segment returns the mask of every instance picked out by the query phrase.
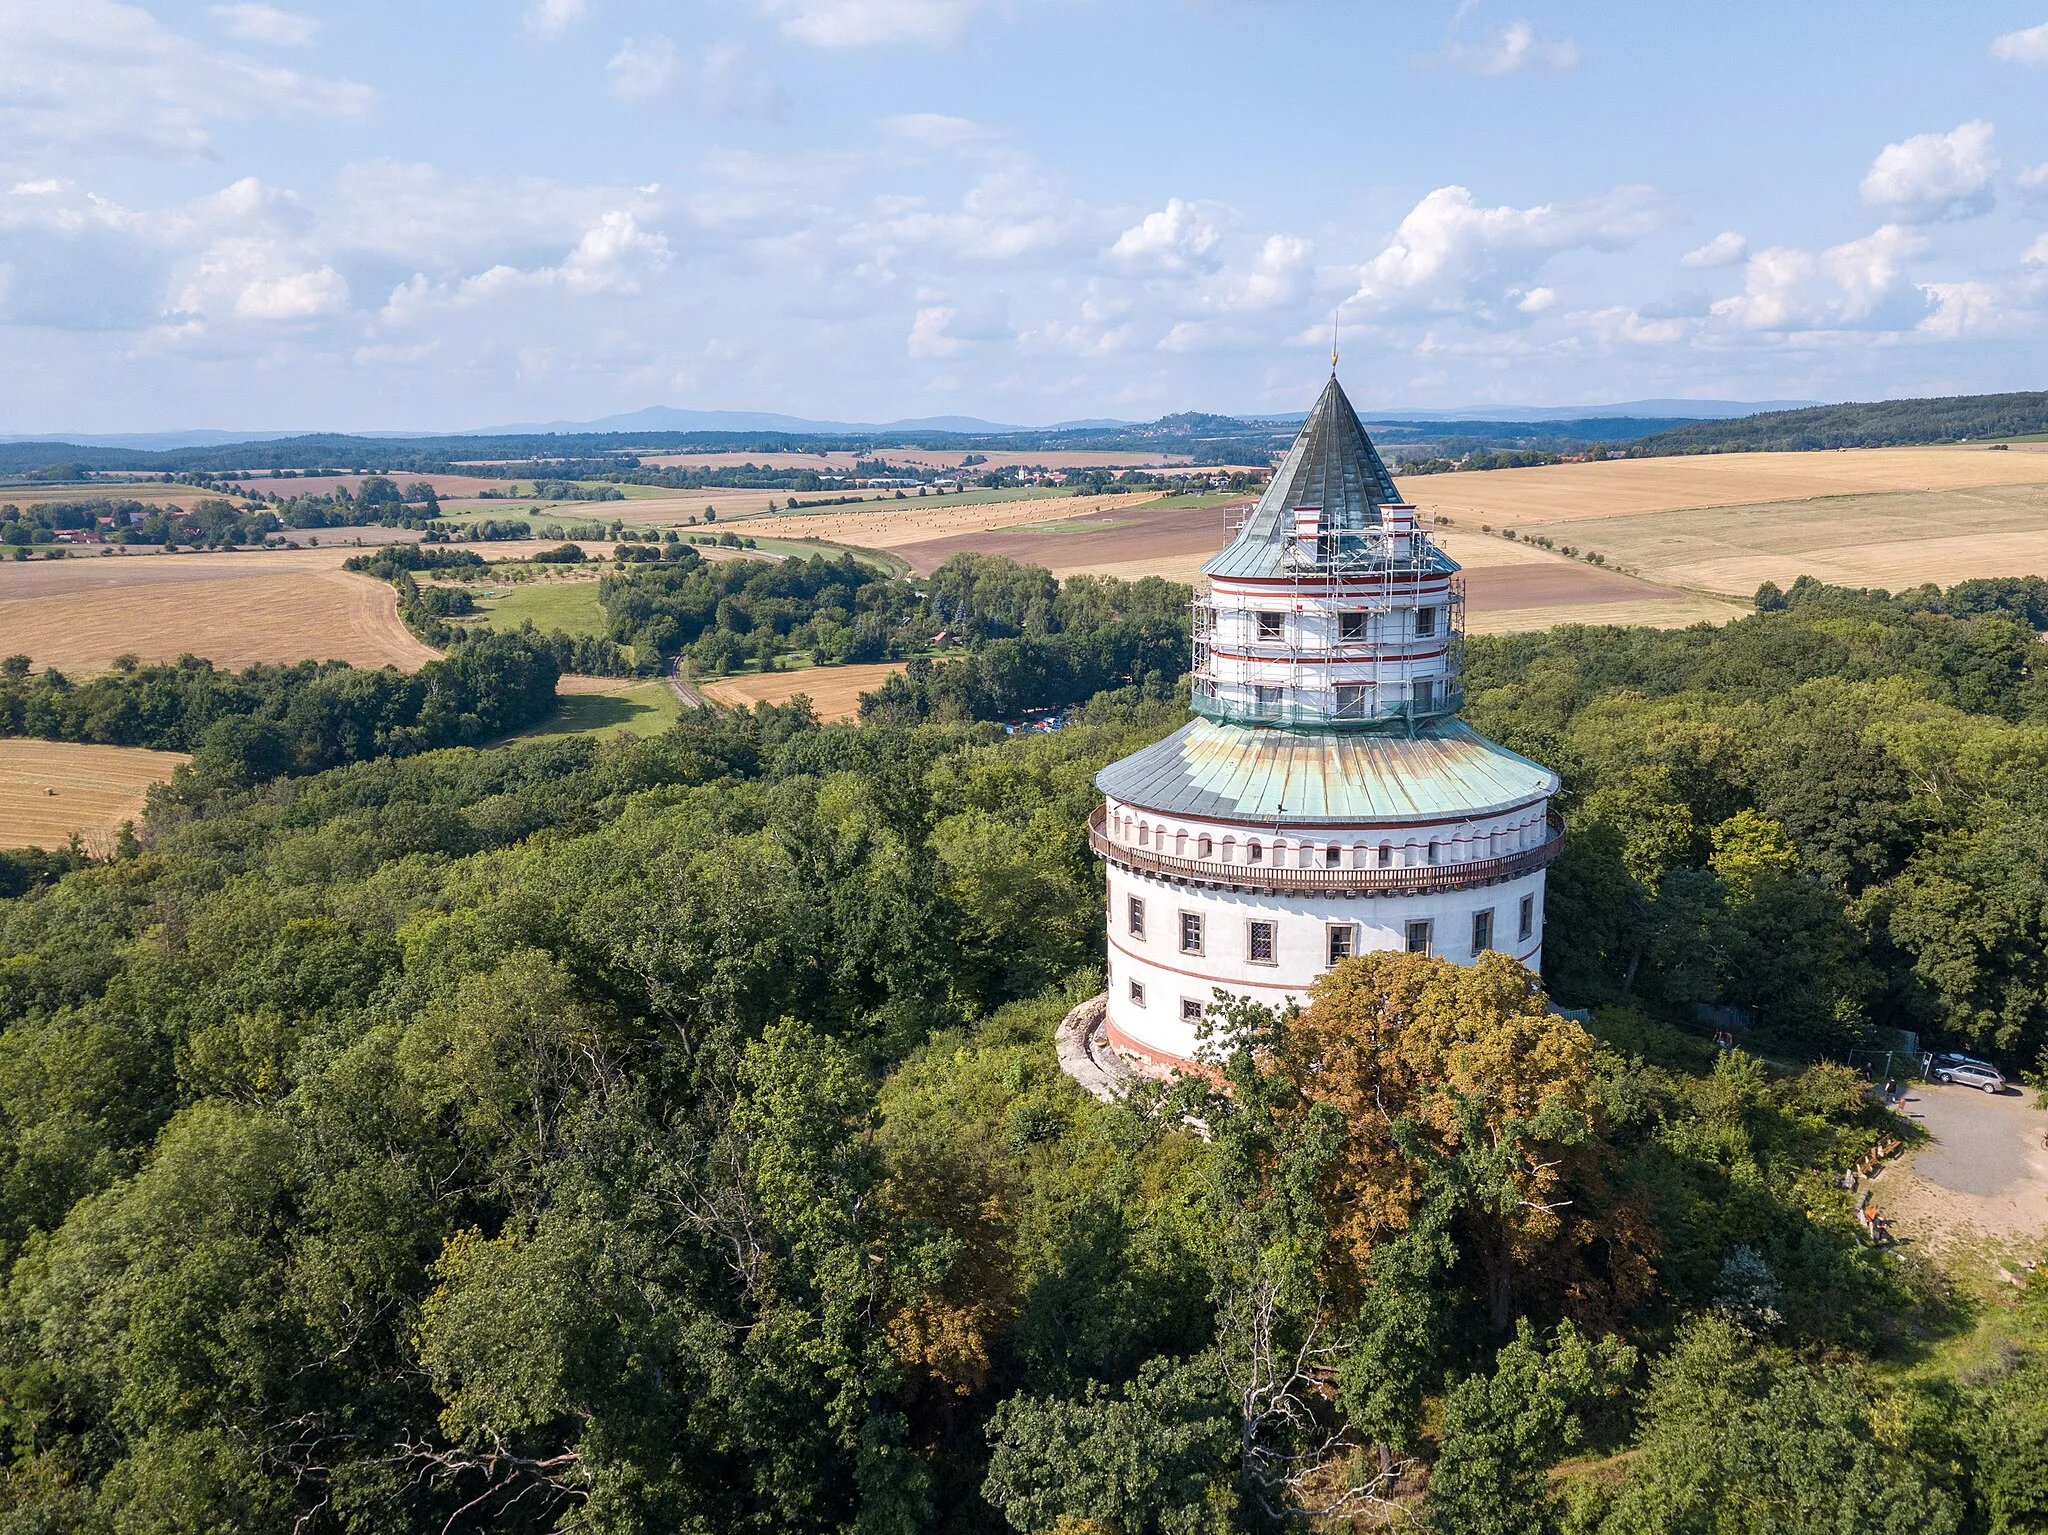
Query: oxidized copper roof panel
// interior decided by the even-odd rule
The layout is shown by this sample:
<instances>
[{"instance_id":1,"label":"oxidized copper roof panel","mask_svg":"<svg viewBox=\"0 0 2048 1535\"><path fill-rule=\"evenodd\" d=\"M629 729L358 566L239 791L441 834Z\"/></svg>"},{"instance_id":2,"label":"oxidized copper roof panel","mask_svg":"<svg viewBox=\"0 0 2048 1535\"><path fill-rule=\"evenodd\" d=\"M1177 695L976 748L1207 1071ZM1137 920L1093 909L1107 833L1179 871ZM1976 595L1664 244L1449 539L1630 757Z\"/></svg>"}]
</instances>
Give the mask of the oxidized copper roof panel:
<instances>
[{"instance_id":1,"label":"oxidized copper roof panel","mask_svg":"<svg viewBox=\"0 0 2048 1535\"><path fill-rule=\"evenodd\" d=\"M1101 770L1094 782L1111 799L1158 812L1248 823L1325 824L1399 823L1476 818L1504 812L1558 792L1557 774L1487 740L1460 719L1446 719L1408 735L1360 733L1309 733L1225 725L1198 718L1165 739Z\"/></svg>"}]
</instances>

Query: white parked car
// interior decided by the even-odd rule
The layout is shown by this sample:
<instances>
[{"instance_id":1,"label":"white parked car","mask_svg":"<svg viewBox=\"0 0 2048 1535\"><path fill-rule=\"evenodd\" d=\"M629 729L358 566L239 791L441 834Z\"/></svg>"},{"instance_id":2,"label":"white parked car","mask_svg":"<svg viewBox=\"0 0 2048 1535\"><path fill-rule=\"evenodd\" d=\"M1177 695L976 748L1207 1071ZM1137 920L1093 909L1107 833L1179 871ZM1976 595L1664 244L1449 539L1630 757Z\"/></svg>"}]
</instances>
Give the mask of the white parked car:
<instances>
[{"instance_id":1,"label":"white parked car","mask_svg":"<svg viewBox=\"0 0 2048 1535\"><path fill-rule=\"evenodd\" d=\"M2007 1082L2000 1072L1986 1064L1974 1061L1965 1061L1953 1064L1937 1064L1932 1072L1936 1081L1976 1088L1992 1094L2004 1093Z\"/></svg>"}]
</instances>

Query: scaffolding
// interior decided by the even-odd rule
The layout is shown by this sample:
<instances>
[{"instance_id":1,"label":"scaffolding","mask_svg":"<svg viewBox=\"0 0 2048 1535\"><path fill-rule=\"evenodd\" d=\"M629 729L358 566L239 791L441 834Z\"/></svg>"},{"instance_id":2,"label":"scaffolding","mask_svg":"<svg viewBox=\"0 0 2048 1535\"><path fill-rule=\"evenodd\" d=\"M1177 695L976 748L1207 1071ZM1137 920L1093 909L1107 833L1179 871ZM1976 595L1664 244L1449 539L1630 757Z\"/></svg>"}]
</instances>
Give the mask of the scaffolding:
<instances>
[{"instance_id":1,"label":"scaffolding","mask_svg":"<svg viewBox=\"0 0 2048 1535\"><path fill-rule=\"evenodd\" d=\"M1418 512L1405 526L1328 529L1318 523L1314 532L1282 534L1287 609L1277 637L1255 636L1249 648L1256 661L1283 665L1285 679L1271 702L1258 697L1259 683L1245 676L1220 677L1213 654L1219 610L1212 594L1196 592L1192 617L1195 708L1208 716L1240 723L1303 727L1406 727L1411 733L1418 722L1459 711L1463 700L1464 583L1452 574L1433 637L1389 633L1394 615L1418 612L1414 594L1422 579L1446 574L1435 545L1433 520ZM1446 653L1440 691L1425 701L1412 696L1408 653L1419 638L1440 639ZM1364 635L1345 639L1342 614L1363 614ZM1218 691L1224 687L1247 695L1233 700ZM1341 681L1332 672L1343 663L1351 663ZM1229 529L1233 539L1244 524Z\"/></svg>"}]
</instances>

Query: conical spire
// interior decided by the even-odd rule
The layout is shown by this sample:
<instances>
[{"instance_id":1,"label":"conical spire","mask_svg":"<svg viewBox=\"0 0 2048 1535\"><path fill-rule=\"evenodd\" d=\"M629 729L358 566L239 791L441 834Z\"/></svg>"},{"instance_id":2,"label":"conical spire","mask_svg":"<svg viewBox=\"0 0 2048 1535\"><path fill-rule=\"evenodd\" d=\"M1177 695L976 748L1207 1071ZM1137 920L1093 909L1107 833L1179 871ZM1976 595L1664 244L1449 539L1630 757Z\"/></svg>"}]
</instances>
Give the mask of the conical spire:
<instances>
[{"instance_id":1,"label":"conical spire","mask_svg":"<svg viewBox=\"0 0 2048 1535\"><path fill-rule=\"evenodd\" d=\"M1259 563L1278 559L1289 539L1358 532L1382 524L1381 507L1405 502L1340 384L1333 373L1261 499L1234 542L1204 567L1207 574L1251 574Z\"/></svg>"},{"instance_id":2,"label":"conical spire","mask_svg":"<svg viewBox=\"0 0 2048 1535\"><path fill-rule=\"evenodd\" d=\"M1379 506L1402 501L1388 470L1333 373L1261 501L1259 510L1285 510L1281 523L1291 525L1298 510L1321 507L1323 527L1328 530L1358 529L1380 522Z\"/></svg>"}]
</instances>

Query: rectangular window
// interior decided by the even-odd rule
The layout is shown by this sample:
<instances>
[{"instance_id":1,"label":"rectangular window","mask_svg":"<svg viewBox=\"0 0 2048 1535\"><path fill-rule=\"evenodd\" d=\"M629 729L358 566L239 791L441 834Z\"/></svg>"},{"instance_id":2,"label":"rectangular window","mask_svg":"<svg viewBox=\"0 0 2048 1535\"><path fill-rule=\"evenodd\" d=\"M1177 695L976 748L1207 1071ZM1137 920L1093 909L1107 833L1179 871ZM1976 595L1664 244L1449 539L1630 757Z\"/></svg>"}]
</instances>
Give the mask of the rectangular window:
<instances>
[{"instance_id":1,"label":"rectangular window","mask_svg":"<svg viewBox=\"0 0 2048 1535\"><path fill-rule=\"evenodd\" d=\"M1435 679L1417 679L1413 684L1413 700L1416 707L1425 710L1433 708L1436 702Z\"/></svg>"},{"instance_id":2,"label":"rectangular window","mask_svg":"<svg viewBox=\"0 0 2048 1535\"><path fill-rule=\"evenodd\" d=\"M1430 953L1432 938L1432 923L1427 920L1417 920L1406 923L1406 942L1408 953Z\"/></svg>"},{"instance_id":3,"label":"rectangular window","mask_svg":"<svg viewBox=\"0 0 2048 1535\"><path fill-rule=\"evenodd\" d=\"M1128 898L1127 917L1128 933L1135 938L1142 939L1146 936L1145 913L1145 902L1140 898L1134 896Z\"/></svg>"},{"instance_id":4,"label":"rectangular window","mask_svg":"<svg viewBox=\"0 0 2048 1535\"><path fill-rule=\"evenodd\" d=\"M1204 1004L1198 1000L1184 997L1181 1001L1181 1018L1183 1022L1198 1024L1202 1022L1204 1013Z\"/></svg>"},{"instance_id":5,"label":"rectangular window","mask_svg":"<svg viewBox=\"0 0 2048 1535\"><path fill-rule=\"evenodd\" d=\"M1248 923L1248 960L1253 963L1271 964L1276 963L1275 922L1255 920Z\"/></svg>"},{"instance_id":6,"label":"rectangular window","mask_svg":"<svg viewBox=\"0 0 2048 1535\"><path fill-rule=\"evenodd\" d=\"M1392 843L1383 842L1379 845L1378 854L1378 865L1383 868L1393 866L1393 854Z\"/></svg>"},{"instance_id":7,"label":"rectangular window","mask_svg":"<svg viewBox=\"0 0 2048 1535\"><path fill-rule=\"evenodd\" d=\"M1519 941L1527 942L1533 935L1534 929L1535 899L1533 895L1526 895L1521 898L1519 909Z\"/></svg>"},{"instance_id":8,"label":"rectangular window","mask_svg":"<svg viewBox=\"0 0 2048 1535\"><path fill-rule=\"evenodd\" d=\"M1367 687L1359 684L1337 684L1334 689L1337 714L1341 717L1363 717L1366 712Z\"/></svg>"},{"instance_id":9,"label":"rectangular window","mask_svg":"<svg viewBox=\"0 0 2048 1535\"><path fill-rule=\"evenodd\" d=\"M1341 861L1341 847L1336 844L1327 844L1324 849L1324 861L1327 866L1338 866Z\"/></svg>"},{"instance_id":10,"label":"rectangular window","mask_svg":"<svg viewBox=\"0 0 2048 1535\"><path fill-rule=\"evenodd\" d=\"M1260 642L1278 642L1283 638L1284 614L1277 612L1259 612L1255 615L1257 622L1257 636Z\"/></svg>"},{"instance_id":11,"label":"rectangular window","mask_svg":"<svg viewBox=\"0 0 2048 1535\"><path fill-rule=\"evenodd\" d=\"M1197 913L1183 911L1180 915L1180 951L1189 954L1201 954L1203 950L1203 917Z\"/></svg>"},{"instance_id":12,"label":"rectangular window","mask_svg":"<svg viewBox=\"0 0 2048 1535\"><path fill-rule=\"evenodd\" d=\"M1472 920L1472 953L1476 956L1493 948L1494 911L1490 909L1474 913Z\"/></svg>"},{"instance_id":13,"label":"rectangular window","mask_svg":"<svg viewBox=\"0 0 2048 1535\"><path fill-rule=\"evenodd\" d=\"M1418 638L1426 638L1435 636L1437 610L1429 607L1415 609L1415 633Z\"/></svg>"},{"instance_id":14,"label":"rectangular window","mask_svg":"<svg viewBox=\"0 0 2048 1535\"><path fill-rule=\"evenodd\" d=\"M1351 924L1330 924L1327 931L1328 939L1328 962L1332 965L1353 956L1355 949L1355 927Z\"/></svg>"},{"instance_id":15,"label":"rectangular window","mask_svg":"<svg viewBox=\"0 0 2048 1535\"><path fill-rule=\"evenodd\" d=\"M1277 708L1281 700L1281 690L1278 686L1264 685L1254 685L1254 702L1261 709Z\"/></svg>"},{"instance_id":16,"label":"rectangular window","mask_svg":"<svg viewBox=\"0 0 2048 1535\"><path fill-rule=\"evenodd\" d=\"M1361 642L1367 639L1368 615L1362 612L1344 612L1339 614L1339 642Z\"/></svg>"},{"instance_id":17,"label":"rectangular window","mask_svg":"<svg viewBox=\"0 0 2048 1535\"><path fill-rule=\"evenodd\" d=\"M1130 1001L1134 1006L1141 1007L1146 1006L1146 990L1144 985L1136 980L1130 980L1128 988Z\"/></svg>"}]
</instances>

